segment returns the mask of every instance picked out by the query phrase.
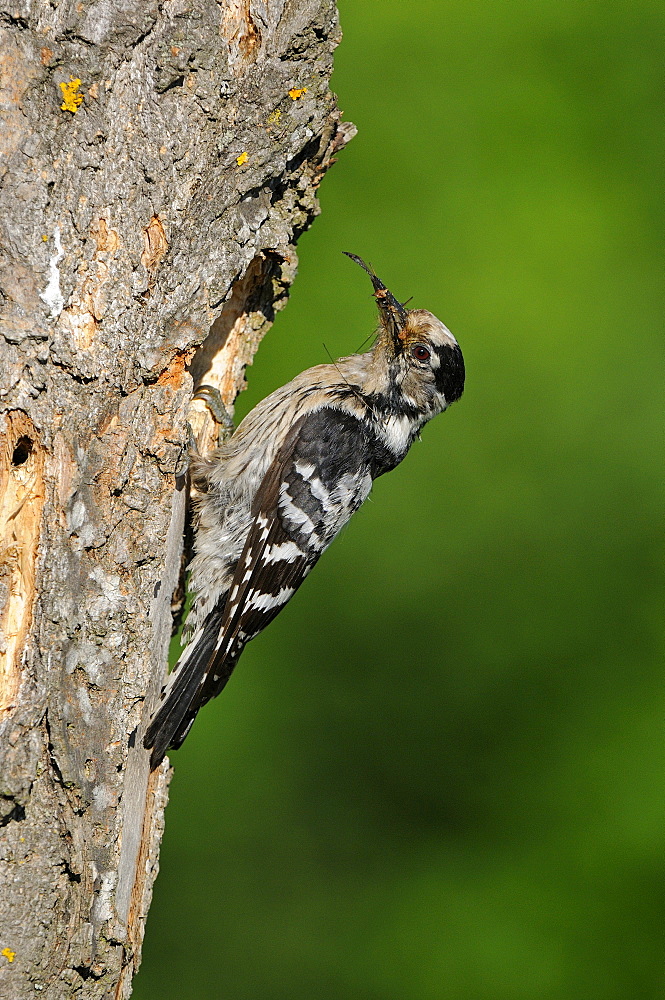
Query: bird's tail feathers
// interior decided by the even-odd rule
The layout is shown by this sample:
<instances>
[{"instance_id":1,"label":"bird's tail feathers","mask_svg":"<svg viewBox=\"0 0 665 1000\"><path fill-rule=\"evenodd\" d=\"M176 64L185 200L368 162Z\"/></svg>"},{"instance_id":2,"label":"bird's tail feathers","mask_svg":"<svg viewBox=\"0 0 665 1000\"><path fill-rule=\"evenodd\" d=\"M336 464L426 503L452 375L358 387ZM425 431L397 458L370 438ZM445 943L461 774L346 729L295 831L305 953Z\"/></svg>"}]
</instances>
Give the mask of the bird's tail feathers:
<instances>
[{"instance_id":1,"label":"bird's tail feathers","mask_svg":"<svg viewBox=\"0 0 665 1000\"><path fill-rule=\"evenodd\" d=\"M150 763L154 770L161 762L168 749L176 749L182 744L199 710L209 697L202 697L204 685L214 656L215 646L218 639L224 602L219 603L195 632L169 677L161 695L161 702L148 727L143 742L145 747L152 750Z\"/></svg>"}]
</instances>

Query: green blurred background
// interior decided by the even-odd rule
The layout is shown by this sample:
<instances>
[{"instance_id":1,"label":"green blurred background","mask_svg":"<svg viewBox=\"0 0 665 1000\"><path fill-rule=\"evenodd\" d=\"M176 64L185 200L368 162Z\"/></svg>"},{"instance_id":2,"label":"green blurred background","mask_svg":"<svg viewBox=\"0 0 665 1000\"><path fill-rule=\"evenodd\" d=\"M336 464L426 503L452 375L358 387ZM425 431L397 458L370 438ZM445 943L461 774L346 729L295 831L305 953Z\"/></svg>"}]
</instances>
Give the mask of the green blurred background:
<instances>
[{"instance_id":1,"label":"green blurred background","mask_svg":"<svg viewBox=\"0 0 665 1000\"><path fill-rule=\"evenodd\" d=\"M467 392L458 404L427 427L402 467L377 482L373 495L276 622L248 648L224 696L204 710L178 755L156 888L135 995L140 1000L367 998L371 1000L619 1000L664 996L662 932L665 886L660 590L658 584L659 435L656 428L662 306L658 295L661 192L656 118L663 8L654 2L411 0L344 1L333 88L360 132L321 186L322 215L299 245L301 265L290 304L260 348L239 413L307 366L356 350L374 325L375 311L367 278L339 252L346 248L370 260L396 295L437 313L459 338L467 364Z\"/></svg>"}]
</instances>

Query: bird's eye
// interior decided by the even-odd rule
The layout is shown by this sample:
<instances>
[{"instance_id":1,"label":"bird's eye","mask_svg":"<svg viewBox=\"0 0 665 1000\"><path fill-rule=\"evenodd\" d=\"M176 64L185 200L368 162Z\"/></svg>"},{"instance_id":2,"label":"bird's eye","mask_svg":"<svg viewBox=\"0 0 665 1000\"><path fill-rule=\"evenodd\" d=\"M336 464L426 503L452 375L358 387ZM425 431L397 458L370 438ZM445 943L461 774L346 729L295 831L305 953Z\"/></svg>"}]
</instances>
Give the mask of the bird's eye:
<instances>
[{"instance_id":1,"label":"bird's eye","mask_svg":"<svg viewBox=\"0 0 665 1000\"><path fill-rule=\"evenodd\" d=\"M411 352L413 357L420 361L425 361L429 359L431 355L430 350L426 346L422 345L416 345Z\"/></svg>"}]
</instances>

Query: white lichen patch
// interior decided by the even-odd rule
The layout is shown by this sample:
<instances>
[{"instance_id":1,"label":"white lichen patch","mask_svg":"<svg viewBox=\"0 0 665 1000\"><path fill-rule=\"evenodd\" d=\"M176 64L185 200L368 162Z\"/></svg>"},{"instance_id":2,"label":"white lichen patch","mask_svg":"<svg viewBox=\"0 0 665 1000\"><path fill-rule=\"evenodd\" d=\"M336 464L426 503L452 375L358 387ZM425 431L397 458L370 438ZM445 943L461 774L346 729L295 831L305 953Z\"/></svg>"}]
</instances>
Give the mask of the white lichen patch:
<instances>
[{"instance_id":1,"label":"white lichen patch","mask_svg":"<svg viewBox=\"0 0 665 1000\"><path fill-rule=\"evenodd\" d=\"M69 516L70 528L71 531L76 531L85 523L87 515L85 505L80 499L77 499L72 506Z\"/></svg>"},{"instance_id":2,"label":"white lichen patch","mask_svg":"<svg viewBox=\"0 0 665 1000\"><path fill-rule=\"evenodd\" d=\"M93 924L99 925L105 921L111 919L113 915L113 894L117 880L117 872L108 870L101 873L101 881L91 913Z\"/></svg>"},{"instance_id":3,"label":"white lichen patch","mask_svg":"<svg viewBox=\"0 0 665 1000\"><path fill-rule=\"evenodd\" d=\"M97 582L105 596L111 604L116 605L122 602L123 598L120 588L121 579L118 575L105 572L101 565L96 565L89 574L89 577Z\"/></svg>"},{"instance_id":4,"label":"white lichen patch","mask_svg":"<svg viewBox=\"0 0 665 1000\"><path fill-rule=\"evenodd\" d=\"M49 281L44 291L40 293L40 297L50 309L50 319L57 319L64 307L64 299L60 287L60 274L58 265L62 261L64 254L61 239L60 229L56 225L54 233L55 252L49 260Z\"/></svg>"},{"instance_id":5,"label":"white lichen patch","mask_svg":"<svg viewBox=\"0 0 665 1000\"><path fill-rule=\"evenodd\" d=\"M98 784L93 787L92 792L94 808L100 812L109 807L117 805L117 794L110 788L103 784Z\"/></svg>"},{"instance_id":6,"label":"white lichen patch","mask_svg":"<svg viewBox=\"0 0 665 1000\"><path fill-rule=\"evenodd\" d=\"M91 701L87 691L83 687L79 687L76 692L78 704L80 711L80 716L89 727L95 723L95 715Z\"/></svg>"}]
</instances>

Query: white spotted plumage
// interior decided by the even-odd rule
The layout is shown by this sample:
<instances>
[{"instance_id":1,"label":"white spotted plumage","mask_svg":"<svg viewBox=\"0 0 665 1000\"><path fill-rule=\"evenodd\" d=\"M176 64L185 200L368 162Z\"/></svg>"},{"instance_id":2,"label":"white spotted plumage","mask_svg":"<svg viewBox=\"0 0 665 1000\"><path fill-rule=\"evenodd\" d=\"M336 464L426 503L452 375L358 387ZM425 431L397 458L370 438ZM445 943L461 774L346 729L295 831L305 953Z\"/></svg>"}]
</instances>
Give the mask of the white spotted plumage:
<instances>
[{"instance_id":1,"label":"white spotted plumage","mask_svg":"<svg viewBox=\"0 0 665 1000\"><path fill-rule=\"evenodd\" d=\"M270 395L254 408L224 445L207 457L193 456L190 474L197 490L195 555L191 565L190 587L195 597L187 623L189 642L168 681L143 741L152 750L151 765L156 767L168 748L180 747L200 707L223 689L246 643L263 629L291 598L323 552L369 494L373 479L395 467L405 456L422 425L462 395L465 367L455 338L435 316L425 310L406 310L359 258L351 256L371 274L382 325L371 351L310 369Z\"/></svg>"},{"instance_id":2,"label":"white spotted plumage","mask_svg":"<svg viewBox=\"0 0 665 1000\"><path fill-rule=\"evenodd\" d=\"M272 595L264 593L255 593L250 596L247 601L247 607L259 610L269 610L280 606L286 603L291 596L295 593L295 588L283 587L276 595Z\"/></svg>"},{"instance_id":3,"label":"white spotted plumage","mask_svg":"<svg viewBox=\"0 0 665 1000\"><path fill-rule=\"evenodd\" d=\"M302 550L292 542L288 541L273 546L267 549L263 554L264 562L269 563L282 562L286 564L294 561L298 556L302 555Z\"/></svg>"}]
</instances>

